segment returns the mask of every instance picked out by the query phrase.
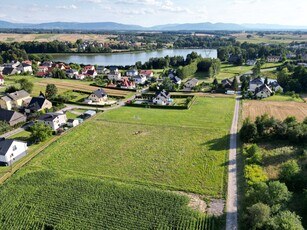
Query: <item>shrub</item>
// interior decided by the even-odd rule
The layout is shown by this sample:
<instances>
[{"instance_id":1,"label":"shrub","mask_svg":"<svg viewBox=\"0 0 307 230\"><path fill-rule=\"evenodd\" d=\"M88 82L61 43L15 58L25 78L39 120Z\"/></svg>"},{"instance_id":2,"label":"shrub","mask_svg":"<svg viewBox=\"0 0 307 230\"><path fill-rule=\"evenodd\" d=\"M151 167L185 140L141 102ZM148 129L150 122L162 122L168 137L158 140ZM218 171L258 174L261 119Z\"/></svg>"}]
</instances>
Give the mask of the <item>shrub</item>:
<instances>
[{"instance_id":1,"label":"shrub","mask_svg":"<svg viewBox=\"0 0 307 230\"><path fill-rule=\"evenodd\" d=\"M261 166L253 164L251 165L246 165L245 168L244 172L245 174L245 178L248 184L248 185L252 185L258 182L263 182L268 180L268 178L266 174L263 170Z\"/></svg>"},{"instance_id":2,"label":"shrub","mask_svg":"<svg viewBox=\"0 0 307 230\"><path fill-rule=\"evenodd\" d=\"M256 125L249 120L250 119L245 119L243 123L243 125L240 131L240 137L242 141L248 143L248 142L252 142L256 140L258 133L257 134L257 129Z\"/></svg>"},{"instance_id":3,"label":"shrub","mask_svg":"<svg viewBox=\"0 0 307 230\"><path fill-rule=\"evenodd\" d=\"M267 223L270 218L270 213L271 211L269 206L265 204L261 203L257 203L248 208L247 207L248 217L248 223L250 224L251 228L252 229L256 229L261 228Z\"/></svg>"}]
</instances>

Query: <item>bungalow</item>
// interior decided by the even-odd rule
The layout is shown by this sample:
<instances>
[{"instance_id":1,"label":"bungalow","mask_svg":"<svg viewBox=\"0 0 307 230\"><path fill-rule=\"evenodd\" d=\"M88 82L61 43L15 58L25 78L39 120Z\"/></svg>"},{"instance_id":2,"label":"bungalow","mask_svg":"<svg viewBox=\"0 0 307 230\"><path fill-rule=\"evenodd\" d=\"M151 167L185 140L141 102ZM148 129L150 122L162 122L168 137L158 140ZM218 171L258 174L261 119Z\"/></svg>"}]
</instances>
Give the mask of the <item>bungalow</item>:
<instances>
[{"instance_id":1,"label":"bungalow","mask_svg":"<svg viewBox=\"0 0 307 230\"><path fill-rule=\"evenodd\" d=\"M1 108L10 110L13 108L18 108L22 107L25 103L26 102L30 100L30 94L28 93L24 90L20 90L12 93L7 94L7 95L0 98L0 106Z\"/></svg>"},{"instance_id":2,"label":"bungalow","mask_svg":"<svg viewBox=\"0 0 307 230\"><path fill-rule=\"evenodd\" d=\"M258 78L255 78L249 82L249 91L255 92L256 88L257 88L263 85L264 82L263 81L260 77L256 77Z\"/></svg>"},{"instance_id":3,"label":"bungalow","mask_svg":"<svg viewBox=\"0 0 307 230\"><path fill-rule=\"evenodd\" d=\"M97 72L97 74L105 74L105 72L107 69L103 66L97 66L96 70Z\"/></svg>"},{"instance_id":4,"label":"bungalow","mask_svg":"<svg viewBox=\"0 0 307 230\"><path fill-rule=\"evenodd\" d=\"M255 59L249 59L246 61L246 65L249 66L254 66L257 62L257 60Z\"/></svg>"},{"instance_id":5,"label":"bungalow","mask_svg":"<svg viewBox=\"0 0 307 230\"><path fill-rule=\"evenodd\" d=\"M75 126L79 125L79 120L77 119L68 119L67 122L67 126L70 127L77 127Z\"/></svg>"},{"instance_id":6,"label":"bungalow","mask_svg":"<svg viewBox=\"0 0 307 230\"><path fill-rule=\"evenodd\" d=\"M43 123L48 126L52 128L54 131L65 125L67 120L66 114L60 113L48 113L44 114L38 118L38 122Z\"/></svg>"},{"instance_id":7,"label":"bungalow","mask_svg":"<svg viewBox=\"0 0 307 230\"><path fill-rule=\"evenodd\" d=\"M127 71L126 74L128 77L133 77L138 75L138 73L139 75L138 70L134 69L131 69Z\"/></svg>"},{"instance_id":8,"label":"bungalow","mask_svg":"<svg viewBox=\"0 0 307 230\"><path fill-rule=\"evenodd\" d=\"M14 111L3 109L0 108L0 121L4 121L6 122L11 126L13 126L17 124L22 122L26 122L26 116L22 114L15 111Z\"/></svg>"},{"instance_id":9,"label":"bungalow","mask_svg":"<svg viewBox=\"0 0 307 230\"><path fill-rule=\"evenodd\" d=\"M98 89L92 93L88 98L90 101L97 103L99 103L107 101L107 93L102 89Z\"/></svg>"},{"instance_id":10,"label":"bungalow","mask_svg":"<svg viewBox=\"0 0 307 230\"><path fill-rule=\"evenodd\" d=\"M164 89L163 91L157 92L156 95L153 100L153 103L159 105L167 105L169 104L171 100L169 92L166 92Z\"/></svg>"},{"instance_id":11,"label":"bungalow","mask_svg":"<svg viewBox=\"0 0 307 230\"><path fill-rule=\"evenodd\" d=\"M139 73L139 75L147 78L150 78L154 76L153 71L149 70L141 70Z\"/></svg>"},{"instance_id":12,"label":"bungalow","mask_svg":"<svg viewBox=\"0 0 307 230\"><path fill-rule=\"evenodd\" d=\"M96 115L96 112L92 110L87 110L89 111L86 111L83 115L87 117L92 117L92 116Z\"/></svg>"},{"instance_id":13,"label":"bungalow","mask_svg":"<svg viewBox=\"0 0 307 230\"><path fill-rule=\"evenodd\" d=\"M142 74L132 77L133 81L138 85L142 85L145 84L145 83L147 79L148 78L144 75L140 75Z\"/></svg>"},{"instance_id":14,"label":"bungalow","mask_svg":"<svg viewBox=\"0 0 307 230\"><path fill-rule=\"evenodd\" d=\"M265 84L261 85L260 87L256 88L255 92L254 96L255 94L255 97L260 98L266 98L272 95L272 90Z\"/></svg>"},{"instance_id":15,"label":"bungalow","mask_svg":"<svg viewBox=\"0 0 307 230\"><path fill-rule=\"evenodd\" d=\"M42 96L38 96L40 97L33 97L30 102L28 106L26 107L25 112L27 113L38 112L47 109L51 109L52 107L52 103L44 97Z\"/></svg>"},{"instance_id":16,"label":"bungalow","mask_svg":"<svg viewBox=\"0 0 307 230\"><path fill-rule=\"evenodd\" d=\"M5 81L4 82L4 78L2 74L0 74L0 85L4 85Z\"/></svg>"},{"instance_id":17,"label":"bungalow","mask_svg":"<svg viewBox=\"0 0 307 230\"><path fill-rule=\"evenodd\" d=\"M16 140L7 140L3 138L0 141L0 165L5 166L9 166L18 160L27 155L26 150L28 149L27 144L28 143Z\"/></svg>"},{"instance_id":18,"label":"bungalow","mask_svg":"<svg viewBox=\"0 0 307 230\"><path fill-rule=\"evenodd\" d=\"M281 61L281 56L268 56L267 58L267 62L270 63L276 63Z\"/></svg>"},{"instance_id":19,"label":"bungalow","mask_svg":"<svg viewBox=\"0 0 307 230\"><path fill-rule=\"evenodd\" d=\"M198 79L194 78L192 78L185 82L184 87L185 90L191 90L196 86L198 85L199 81Z\"/></svg>"}]
</instances>

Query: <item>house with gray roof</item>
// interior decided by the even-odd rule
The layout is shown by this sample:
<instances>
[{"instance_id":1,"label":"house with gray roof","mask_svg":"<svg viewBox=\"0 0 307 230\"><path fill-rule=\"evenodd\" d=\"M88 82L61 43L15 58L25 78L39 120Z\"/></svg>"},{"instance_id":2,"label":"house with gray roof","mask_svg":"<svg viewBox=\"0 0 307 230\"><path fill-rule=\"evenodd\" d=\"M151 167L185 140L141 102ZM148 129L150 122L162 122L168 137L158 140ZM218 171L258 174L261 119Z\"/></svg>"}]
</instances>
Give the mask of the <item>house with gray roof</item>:
<instances>
[{"instance_id":1,"label":"house with gray roof","mask_svg":"<svg viewBox=\"0 0 307 230\"><path fill-rule=\"evenodd\" d=\"M26 108L25 107L25 112L28 113L38 112L47 109L51 109L52 107L52 103L44 97L42 96L38 96L40 97L32 97L31 101L30 102Z\"/></svg>"},{"instance_id":2,"label":"house with gray roof","mask_svg":"<svg viewBox=\"0 0 307 230\"><path fill-rule=\"evenodd\" d=\"M38 118L38 122L39 122L51 127L54 131L60 128L66 124L67 120L66 114L62 113L48 113L44 114Z\"/></svg>"},{"instance_id":3,"label":"house with gray roof","mask_svg":"<svg viewBox=\"0 0 307 230\"><path fill-rule=\"evenodd\" d=\"M0 121L4 121L8 123L11 126L13 126L17 124L22 122L26 122L26 116L18 112L10 110L2 109L0 107Z\"/></svg>"},{"instance_id":4,"label":"house with gray roof","mask_svg":"<svg viewBox=\"0 0 307 230\"><path fill-rule=\"evenodd\" d=\"M3 166L8 166L12 164L23 157L27 155L27 148L28 150L27 144L28 143L16 140L11 140L2 138L1 140L0 138L0 165Z\"/></svg>"},{"instance_id":5,"label":"house with gray roof","mask_svg":"<svg viewBox=\"0 0 307 230\"><path fill-rule=\"evenodd\" d=\"M104 90L100 88L101 89L97 89L97 90L92 92L92 94L88 97L88 101L89 100L93 102L98 103L107 101L107 94Z\"/></svg>"},{"instance_id":6,"label":"house with gray roof","mask_svg":"<svg viewBox=\"0 0 307 230\"><path fill-rule=\"evenodd\" d=\"M168 92L164 90L161 91L156 93L156 95L153 100L153 103L159 105L168 105L170 103L171 99L169 92Z\"/></svg>"},{"instance_id":7,"label":"house with gray roof","mask_svg":"<svg viewBox=\"0 0 307 230\"><path fill-rule=\"evenodd\" d=\"M256 88L255 93L256 94L254 94L256 98L266 98L271 96L273 91L272 91L268 85L265 84L261 85L262 86Z\"/></svg>"},{"instance_id":8,"label":"house with gray roof","mask_svg":"<svg viewBox=\"0 0 307 230\"><path fill-rule=\"evenodd\" d=\"M185 82L184 86L184 90L186 91L190 91L195 87L198 85L199 81L198 79L194 78L192 78Z\"/></svg>"},{"instance_id":9,"label":"house with gray roof","mask_svg":"<svg viewBox=\"0 0 307 230\"><path fill-rule=\"evenodd\" d=\"M138 75L138 73L139 75L138 70L134 69L131 69L127 71L126 74L128 77L133 77Z\"/></svg>"},{"instance_id":10,"label":"house with gray roof","mask_svg":"<svg viewBox=\"0 0 307 230\"><path fill-rule=\"evenodd\" d=\"M256 88L257 88L264 84L264 82L262 78L258 77L253 79L249 82L249 91L254 92L255 92Z\"/></svg>"},{"instance_id":11,"label":"house with gray roof","mask_svg":"<svg viewBox=\"0 0 307 230\"><path fill-rule=\"evenodd\" d=\"M10 110L14 108L19 108L23 106L24 106L24 104L29 102L31 98L30 94L24 90L20 90L12 93L6 94L6 96L1 97L0 100L0 106L1 108Z\"/></svg>"}]
</instances>

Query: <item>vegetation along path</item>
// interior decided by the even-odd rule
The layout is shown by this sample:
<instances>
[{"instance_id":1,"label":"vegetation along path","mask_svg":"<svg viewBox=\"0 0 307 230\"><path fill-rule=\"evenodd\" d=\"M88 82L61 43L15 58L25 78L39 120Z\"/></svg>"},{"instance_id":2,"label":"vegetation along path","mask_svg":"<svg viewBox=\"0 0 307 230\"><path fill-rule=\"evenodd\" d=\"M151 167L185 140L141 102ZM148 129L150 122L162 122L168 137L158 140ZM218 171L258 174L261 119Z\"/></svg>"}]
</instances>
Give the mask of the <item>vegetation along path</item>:
<instances>
[{"instance_id":1,"label":"vegetation along path","mask_svg":"<svg viewBox=\"0 0 307 230\"><path fill-rule=\"evenodd\" d=\"M239 99L241 98L237 97L235 106L234 115L231 128L230 135L230 144L229 159L228 178L228 182L227 203L227 207L226 212L227 210L226 225L226 230L232 230L237 229L237 162L236 158L237 150L236 152L237 144L237 131L239 112L240 103Z\"/></svg>"}]
</instances>

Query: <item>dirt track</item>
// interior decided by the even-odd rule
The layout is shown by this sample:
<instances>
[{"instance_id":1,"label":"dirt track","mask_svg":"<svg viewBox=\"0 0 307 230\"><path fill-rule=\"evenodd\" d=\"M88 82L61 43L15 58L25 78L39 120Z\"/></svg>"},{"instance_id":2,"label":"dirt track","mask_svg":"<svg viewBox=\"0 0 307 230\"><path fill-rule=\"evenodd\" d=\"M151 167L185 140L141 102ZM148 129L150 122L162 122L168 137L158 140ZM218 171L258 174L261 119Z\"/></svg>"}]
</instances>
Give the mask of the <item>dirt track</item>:
<instances>
[{"instance_id":1,"label":"dirt track","mask_svg":"<svg viewBox=\"0 0 307 230\"><path fill-rule=\"evenodd\" d=\"M283 121L286 117L290 116L294 116L296 117L298 121L302 121L306 116L307 118L307 103L289 102L285 102L265 101L245 101L243 104L243 117L244 119L248 117L250 117L254 121L256 117L266 113L271 116L273 116Z\"/></svg>"}]
</instances>

